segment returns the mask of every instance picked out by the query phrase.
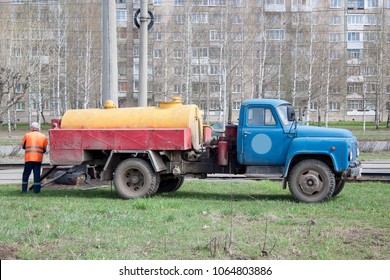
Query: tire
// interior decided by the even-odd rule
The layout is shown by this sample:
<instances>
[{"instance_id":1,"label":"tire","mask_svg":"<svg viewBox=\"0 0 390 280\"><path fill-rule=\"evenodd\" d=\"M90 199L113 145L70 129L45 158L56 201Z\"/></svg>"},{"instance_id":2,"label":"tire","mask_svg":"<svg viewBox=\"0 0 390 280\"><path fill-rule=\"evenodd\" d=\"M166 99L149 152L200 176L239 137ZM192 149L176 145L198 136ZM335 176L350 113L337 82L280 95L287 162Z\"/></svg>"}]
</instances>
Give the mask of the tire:
<instances>
[{"instance_id":1,"label":"tire","mask_svg":"<svg viewBox=\"0 0 390 280\"><path fill-rule=\"evenodd\" d=\"M172 177L166 179L162 178L161 179L158 190L157 191L158 193L173 192L177 191L182 185L185 179L185 177L183 176Z\"/></svg>"},{"instance_id":2,"label":"tire","mask_svg":"<svg viewBox=\"0 0 390 280\"><path fill-rule=\"evenodd\" d=\"M160 181L160 175L156 173L148 162L144 160L136 158L133 158L122 161L118 166L115 171L114 178L114 185L116 190L120 197L124 199L131 199L136 198L147 197L151 196L155 194L158 188Z\"/></svg>"},{"instance_id":3,"label":"tire","mask_svg":"<svg viewBox=\"0 0 390 280\"><path fill-rule=\"evenodd\" d=\"M334 197L338 195L343 189L345 185L345 180L336 180L336 183L334 191L332 195L332 197Z\"/></svg>"},{"instance_id":4,"label":"tire","mask_svg":"<svg viewBox=\"0 0 390 280\"><path fill-rule=\"evenodd\" d=\"M290 172L289 177L289 188L291 193L296 200L303 202L321 202L325 201L331 197L335 189L335 176L332 170L324 162L317 160L304 160L295 165Z\"/></svg>"}]
</instances>

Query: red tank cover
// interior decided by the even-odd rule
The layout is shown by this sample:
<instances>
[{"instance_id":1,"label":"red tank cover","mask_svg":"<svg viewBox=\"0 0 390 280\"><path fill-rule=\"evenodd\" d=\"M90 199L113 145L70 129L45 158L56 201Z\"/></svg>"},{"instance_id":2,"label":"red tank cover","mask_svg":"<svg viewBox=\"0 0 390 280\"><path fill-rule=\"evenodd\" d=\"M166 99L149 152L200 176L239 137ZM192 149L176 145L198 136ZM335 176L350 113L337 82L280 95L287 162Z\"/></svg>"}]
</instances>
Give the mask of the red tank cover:
<instances>
[{"instance_id":1,"label":"red tank cover","mask_svg":"<svg viewBox=\"0 0 390 280\"><path fill-rule=\"evenodd\" d=\"M228 164L228 143L225 139L224 137L221 137L218 143L218 165L221 166L227 166Z\"/></svg>"}]
</instances>

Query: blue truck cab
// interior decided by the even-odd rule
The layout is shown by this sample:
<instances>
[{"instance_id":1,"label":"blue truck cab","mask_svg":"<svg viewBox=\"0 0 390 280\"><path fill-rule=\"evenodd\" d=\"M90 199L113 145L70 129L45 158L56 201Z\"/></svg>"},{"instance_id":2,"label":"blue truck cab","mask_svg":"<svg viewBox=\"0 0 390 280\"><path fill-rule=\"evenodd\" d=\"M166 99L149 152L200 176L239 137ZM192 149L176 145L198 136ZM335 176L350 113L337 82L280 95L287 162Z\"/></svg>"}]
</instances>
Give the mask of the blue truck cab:
<instances>
[{"instance_id":1,"label":"blue truck cab","mask_svg":"<svg viewBox=\"0 0 390 280\"><path fill-rule=\"evenodd\" d=\"M282 188L289 188L294 198L300 201L309 202L319 202L324 201L339 194L343 188L347 179L359 177L361 173L361 164L357 159L359 151L356 137L348 130L342 129L315 127L298 124L292 104L282 100L274 99L251 99L243 101L240 111L237 138L237 162L246 168L246 177L268 178L277 177L282 178Z\"/></svg>"}]
</instances>

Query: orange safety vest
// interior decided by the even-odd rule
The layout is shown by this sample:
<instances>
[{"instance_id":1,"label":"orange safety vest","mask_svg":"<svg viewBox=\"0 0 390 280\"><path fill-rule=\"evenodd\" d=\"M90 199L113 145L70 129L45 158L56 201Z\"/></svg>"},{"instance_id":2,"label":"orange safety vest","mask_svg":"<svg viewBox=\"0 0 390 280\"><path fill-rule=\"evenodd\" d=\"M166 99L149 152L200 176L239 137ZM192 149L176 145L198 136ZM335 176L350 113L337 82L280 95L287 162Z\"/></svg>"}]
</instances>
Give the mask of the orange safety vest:
<instances>
[{"instance_id":1,"label":"orange safety vest","mask_svg":"<svg viewBox=\"0 0 390 280\"><path fill-rule=\"evenodd\" d=\"M48 142L47 139L45 135L37 131L32 131L34 132L26 133L24 136L22 143L22 148L25 149L25 162L42 162L44 151L45 153Z\"/></svg>"}]
</instances>

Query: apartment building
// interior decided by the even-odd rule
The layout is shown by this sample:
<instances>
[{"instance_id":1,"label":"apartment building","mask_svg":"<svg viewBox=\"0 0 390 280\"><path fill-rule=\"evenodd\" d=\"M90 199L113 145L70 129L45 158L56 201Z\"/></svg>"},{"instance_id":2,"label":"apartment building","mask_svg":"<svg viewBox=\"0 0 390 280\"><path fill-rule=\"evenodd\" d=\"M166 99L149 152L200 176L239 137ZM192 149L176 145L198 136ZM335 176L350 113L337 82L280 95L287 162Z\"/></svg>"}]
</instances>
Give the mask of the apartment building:
<instances>
[{"instance_id":1,"label":"apartment building","mask_svg":"<svg viewBox=\"0 0 390 280\"><path fill-rule=\"evenodd\" d=\"M247 98L284 98L295 104L301 119L318 122L344 120L387 120L390 96L389 73L389 1L373 0L331 0L327 1L311 0L197 0L193 1L173 0L154 0L151 9L154 16L154 25L149 34L149 103L153 104L179 94L185 102L198 104L202 108L205 120L210 122L228 118L235 122L241 101ZM132 58L133 80L123 77L130 84L126 93L126 104L134 104L137 97L139 39L135 25L131 36L127 38L128 44L133 46ZM118 1L118 14L126 13L133 15L139 7L139 0L129 1ZM128 21L134 20L129 14Z\"/></svg>"},{"instance_id":2,"label":"apartment building","mask_svg":"<svg viewBox=\"0 0 390 280\"><path fill-rule=\"evenodd\" d=\"M282 98L294 103L300 120L316 122L347 120L387 121L390 108L390 0L155 0L149 0L149 10L154 20L148 36L148 105L155 105L159 102L169 100L174 96L180 96L185 103L196 103L201 108L206 123L225 120L237 121L241 101L248 98ZM28 67L33 68L28 97L15 105L15 117L20 121L41 116L47 120L60 116L68 108L101 107L101 49L102 43L101 20L102 1L54 0L9 0L9 4L4 6L2 19L8 18L9 30L24 29L22 37L2 30L1 52L5 62L8 53L21 69ZM136 106L139 90L139 32L134 22L134 15L140 7L140 0L116 0L116 12L118 55L118 88L119 106ZM21 57L30 57L27 64L23 64Z\"/></svg>"}]
</instances>

